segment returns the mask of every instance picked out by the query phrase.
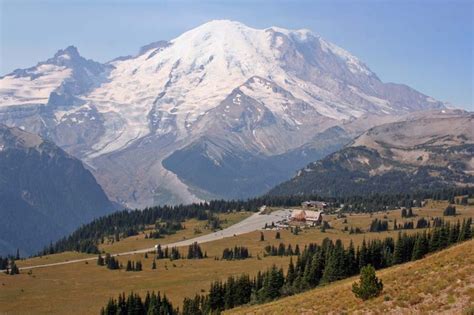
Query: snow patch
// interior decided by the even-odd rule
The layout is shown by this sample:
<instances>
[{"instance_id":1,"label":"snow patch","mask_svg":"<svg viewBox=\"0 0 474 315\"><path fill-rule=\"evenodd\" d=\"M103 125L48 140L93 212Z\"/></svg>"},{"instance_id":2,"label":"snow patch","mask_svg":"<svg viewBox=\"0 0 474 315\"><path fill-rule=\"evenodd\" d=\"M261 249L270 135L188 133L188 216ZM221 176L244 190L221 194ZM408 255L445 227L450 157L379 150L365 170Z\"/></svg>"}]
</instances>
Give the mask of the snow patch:
<instances>
[{"instance_id":1,"label":"snow patch","mask_svg":"<svg viewBox=\"0 0 474 315\"><path fill-rule=\"evenodd\" d=\"M55 89L59 88L63 81L70 77L72 73L71 69L50 64L43 64L30 73L33 77L27 76L16 77L13 75L9 75L0 79L0 107L12 106L26 104L46 104L50 95Z\"/></svg>"}]
</instances>

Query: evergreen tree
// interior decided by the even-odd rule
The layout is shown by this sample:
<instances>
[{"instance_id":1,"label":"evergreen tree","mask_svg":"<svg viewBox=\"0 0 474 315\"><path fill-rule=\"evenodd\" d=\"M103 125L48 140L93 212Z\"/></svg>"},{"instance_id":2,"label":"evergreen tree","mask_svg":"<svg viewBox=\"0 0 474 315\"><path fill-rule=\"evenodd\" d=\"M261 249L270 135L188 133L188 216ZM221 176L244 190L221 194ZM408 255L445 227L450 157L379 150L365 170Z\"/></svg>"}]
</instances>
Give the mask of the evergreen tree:
<instances>
[{"instance_id":1,"label":"evergreen tree","mask_svg":"<svg viewBox=\"0 0 474 315\"><path fill-rule=\"evenodd\" d=\"M187 258L190 259L200 259L204 258L201 248L197 242L192 243L194 244L189 245L188 250Z\"/></svg>"},{"instance_id":2,"label":"evergreen tree","mask_svg":"<svg viewBox=\"0 0 474 315\"><path fill-rule=\"evenodd\" d=\"M12 258L10 265L10 269L9 274L12 275L16 275L20 273L20 271L16 264L14 260Z\"/></svg>"},{"instance_id":3,"label":"evergreen tree","mask_svg":"<svg viewBox=\"0 0 474 315\"><path fill-rule=\"evenodd\" d=\"M330 251L329 256L326 263L322 278L322 283L327 283L345 278L346 276L345 253L342 244L341 240L337 240L334 249Z\"/></svg>"},{"instance_id":4,"label":"evergreen tree","mask_svg":"<svg viewBox=\"0 0 474 315\"><path fill-rule=\"evenodd\" d=\"M298 244L296 244L294 254L295 255L299 256L300 254L300 249Z\"/></svg>"},{"instance_id":5,"label":"evergreen tree","mask_svg":"<svg viewBox=\"0 0 474 315\"><path fill-rule=\"evenodd\" d=\"M141 261L137 261L135 267L135 271L142 271L142 265Z\"/></svg>"},{"instance_id":6,"label":"evergreen tree","mask_svg":"<svg viewBox=\"0 0 474 315\"><path fill-rule=\"evenodd\" d=\"M404 262L405 262L405 258L404 253L405 252L404 247L403 240L401 232L399 232L397 241L394 249L393 260L393 264L400 264Z\"/></svg>"},{"instance_id":7,"label":"evergreen tree","mask_svg":"<svg viewBox=\"0 0 474 315\"><path fill-rule=\"evenodd\" d=\"M367 265L361 269L360 282L358 283L353 283L352 290L355 296L363 300L367 300L371 298L376 297L381 293L383 289L383 285L382 281L377 278L375 273L375 269L372 265Z\"/></svg>"},{"instance_id":8,"label":"evergreen tree","mask_svg":"<svg viewBox=\"0 0 474 315\"><path fill-rule=\"evenodd\" d=\"M104 266L104 259L100 253L98 256L97 263L97 265L102 266Z\"/></svg>"},{"instance_id":9,"label":"evergreen tree","mask_svg":"<svg viewBox=\"0 0 474 315\"><path fill-rule=\"evenodd\" d=\"M310 287L314 287L318 285L320 283L322 276L323 278L323 273L325 269L325 259L324 254L322 250L318 250L313 256L309 267L310 273L309 271L309 276L307 280Z\"/></svg>"},{"instance_id":10,"label":"evergreen tree","mask_svg":"<svg viewBox=\"0 0 474 315\"><path fill-rule=\"evenodd\" d=\"M412 256L411 260L417 260L422 258L428 253L429 249L428 239L427 238L426 233L425 231L422 235L418 235L416 238L415 244L413 250Z\"/></svg>"},{"instance_id":11,"label":"evergreen tree","mask_svg":"<svg viewBox=\"0 0 474 315\"><path fill-rule=\"evenodd\" d=\"M472 223L472 218L468 218L467 221L465 218L463 221L463 226L461 231L460 232L460 236L462 240L468 240L472 238L472 231L471 227Z\"/></svg>"},{"instance_id":12,"label":"evergreen tree","mask_svg":"<svg viewBox=\"0 0 474 315\"><path fill-rule=\"evenodd\" d=\"M443 215L446 216L455 216L456 214L456 207L453 205L448 205L446 209L443 211Z\"/></svg>"},{"instance_id":13,"label":"evergreen tree","mask_svg":"<svg viewBox=\"0 0 474 315\"><path fill-rule=\"evenodd\" d=\"M292 285L295 279L296 275L296 274L292 258L290 258L290 262L288 268L286 280L286 284L287 283L290 285Z\"/></svg>"},{"instance_id":14,"label":"evergreen tree","mask_svg":"<svg viewBox=\"0 0 474 315\"><path fill-rule=\"evenodd\" d=\"M359 252L358 250L358 254L359 270L363 267L369 264L369 253L367 247L367 245L365 239L364 239L361 247Z\"/></svg>"},{"instance_id":15,"label":"evergreen tree","mask_svg":"<svg viewBox=\"0 0 474 315\"><path fill-rule=\"evenodd\" d=\"M358 273L359 272L358 263L356 256L354 245L351 239L346 255L346 261L345 265L347 270L346 271L347 275L353 275Z\"/></svg>"}]
</instances>

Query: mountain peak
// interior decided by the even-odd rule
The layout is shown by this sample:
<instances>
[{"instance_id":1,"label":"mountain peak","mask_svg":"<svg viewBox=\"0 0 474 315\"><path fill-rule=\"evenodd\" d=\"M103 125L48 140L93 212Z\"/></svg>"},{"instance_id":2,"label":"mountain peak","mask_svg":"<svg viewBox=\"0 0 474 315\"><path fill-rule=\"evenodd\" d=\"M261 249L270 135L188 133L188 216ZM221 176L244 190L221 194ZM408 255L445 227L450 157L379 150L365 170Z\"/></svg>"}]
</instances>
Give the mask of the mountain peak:
<instances>
[{"instance_id":1,"label":"mountain peak","mask_svg":"<svg viewBox=\"0 0 474 315\"><path fill-rule=\"evenodd\" d=\"M238 21L236 21L225 19L215 19L217 20L212 20L198 26L199 27L197 28L206 26L209 27L224 27L222 26L229 27L249 27L244 24Z\"/></svg>"},{"instance_id":2,"label":"mountain peak","mask_svg":"<svg viewBox=\"0 0 474 315\"><path fill-rule=\"evenodd\" d=\"M76 46L71 45L63 49L62 49L56 52L55 56L54 54L54 59L60 58L65 59L73 59L81 57Z\"/></svg>"}]
</instances>

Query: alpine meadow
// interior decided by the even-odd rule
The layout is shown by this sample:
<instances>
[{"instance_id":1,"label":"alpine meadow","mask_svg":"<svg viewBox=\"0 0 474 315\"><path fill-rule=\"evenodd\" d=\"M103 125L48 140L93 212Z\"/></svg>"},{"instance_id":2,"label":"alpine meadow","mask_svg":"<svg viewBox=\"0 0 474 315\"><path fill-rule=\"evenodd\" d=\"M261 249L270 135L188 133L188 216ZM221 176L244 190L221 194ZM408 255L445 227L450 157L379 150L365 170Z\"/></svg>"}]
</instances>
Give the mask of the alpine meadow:
<instances>
[{"instance_id":1,"label":"alpine meadow","mask_svg":"<svg viewBox=\"0 0 474 315\"><path fill-rule=\"evenodd\" d=\"M0 11L0 314L200 315L239 314L474 314L474 184L473 39L474 4L470 1L317 1L190 1L125 1L1 0Z\"/></svg>"}]
</instances>

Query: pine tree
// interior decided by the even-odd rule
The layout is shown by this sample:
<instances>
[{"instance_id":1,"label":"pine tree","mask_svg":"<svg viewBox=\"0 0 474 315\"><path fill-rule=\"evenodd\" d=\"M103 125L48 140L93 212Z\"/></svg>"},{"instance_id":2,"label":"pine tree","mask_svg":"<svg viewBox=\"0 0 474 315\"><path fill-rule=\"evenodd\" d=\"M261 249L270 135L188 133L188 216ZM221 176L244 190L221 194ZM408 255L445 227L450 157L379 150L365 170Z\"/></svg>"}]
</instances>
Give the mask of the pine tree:
<instances>
[{"instance_id":1,"label":"pine tree","mask_svg":"<svg viewBox=\"0 0 474 315\"><path fill-rule=\"evenodd\" d=\"M310 287L314 287L318 285L320 282L323 275L325 265L324 258L322 250L318 250L313 256L311 262L311 263L308 267L307 265L307 269L309 269L309 273L306 280L308 283Z\"/></svg>"},{"instance_id":2,"label":"pine tree","mask_svg":"<svg viewBox=\"0 0 474 315\"><path fill-rule=\"evenodd\" d=\"M104 259L100 253L98 256L97 263L97 265L102 266L104 266Z\"/></svg>"},{"instance_id":3,"label":"pine tree","mask_svg":"<svg viewBox=\"0 0 474 315\"><path fill-rule=\"evenodd\" d=\"M358 266L358 262L356 258L355 249L353 243L351 239L346 255L346 264L347 272L346 270L347 275L353 275L357 274L359 270Z\"/></svg>"},{"instance_id":4,"label":"pine tree","mask_svg":"<svg viewBox=\"0 0 474 315\"><path fill-rule=\"evenodd\" d=\"M453 205L448 205L446 209L443 211L443 215L446 216L455 216L456 214L456 207Z\"/></svg>"},{"instance_id":5,"label":"pine tree","mask_svg":"<svg viewBox=\"0 0 474 315\"><path fill-rule=\"evenodd\" d=\"M398 234L398 238L394 249L393 259L392 263L395 264L400 264L406 261L407 260L405 256L405 247L404 238L401 233Z\"/></svg>"},{"instance_id":6,"label":"pine tree","mask_svg":"<svg viewBox=\"0 0 474 315\"><path fill-rule=\"evenodd\" d=\"M345 278L346 276L346 268L345 261L346 263L344 248L343 248L341 240L337 240L334 249L330 251L329 256L326 263L322 278L322 283L327 283Z\"/></svg>"},{"instance_id":7,"label":"pine tree","mask_svg":"<svg viewBox=\"0 0 474 315\"><path fill-rule=\"evenodd\" d=\"M428 241L426 236L426 232L425 231L422 235L418 235L415 242L411 259L413 260L417 260L422 258L427 254L429 249L428 246Z\"/></svg>"},{"instance_id":8,"label":"pine tree","mask_svg":"<svg viewBox=\"0 0 474 315\"><path fill-rule=\"evenodd\" d=\"M19 269L16 264L14 260L12 260L10 265L10 269L9 274L12 275L16 275L20 273Z\"/></svg>"},{"instance_id":9,"label":"pine tree","mask_svg":"<svg viewBox=\"0 0 474 315\"><path fill-rule=\"evenodd\" d=\"M463 234L462 238L464 239L462 240L468 240L472 238L472 231L471 227L472 223L472 218L468 218L467 220L463 220L463 224L464 226L461 232L459 232Z\"/></svg>"},{"instance_id":10,"label":"pine tree","mask_svg":"<svg viewBox=\"0 0 474 315\"><path fill-rule=\"evenodd\" d=\"M290 258L290 261L287 273L286 282L287 283L290 285L292 285L295 279L296 275L294 266L292 258Z\"/></svg>"},{"instance_id":11,"label":"pine tree","mask_svg":"<svg viewBox=\"0 0 474 315\"><path fill-rule=\"evenodd\" d=\"M369 255L366 242L364 238L362 245L358 255L359 269L359 270L363 267L367 265L369 262Z\"/></svg>"},{"instance_id":12,"label":"pine tree","mask_svg":"<svg viewBox=\"0 0 474 315\"><path fill-rule=\"evenodd\" d=\"M294 252L294 256L295 255L299 256L300 254L300 249L298 244L296 244Z\"/></svg>"},{"instance_id":13,"label":"pine tree","mask_svg":"<svg viewBox=\"0 0 474 315\"><path fill-rule=\"evenodd\" d=\"M142 265L141 261L137 261L135 266L135 270L133 271L142 271Z\"/></svg>"},{"instance_id":14,"label":"pine tree","mask_svg":"<svg viewBox=\"0 0 474 315\"><path fill-rule=\"evenodd\" d=\"M461 226L459 221L459 219L455 225L451 227L449 237L449 244L455 244L457 241L459 237L460 229L461 231Z\"/></svg>"},{"instance_id":15,"label":"pine tree","mask_svg":"<svg viewBox=\"0 0 474 315\"><path fill-rule=\"evenodd\" d=\"M360 282L358 283L353 283L352 290L355 296L363 300L367 300L371 298L376 297L381 293L383 289L383 285L382 281L377 278L375 273L375 269L372 265L367 265L361 269Z\"/></svg>"}]
</instances>

